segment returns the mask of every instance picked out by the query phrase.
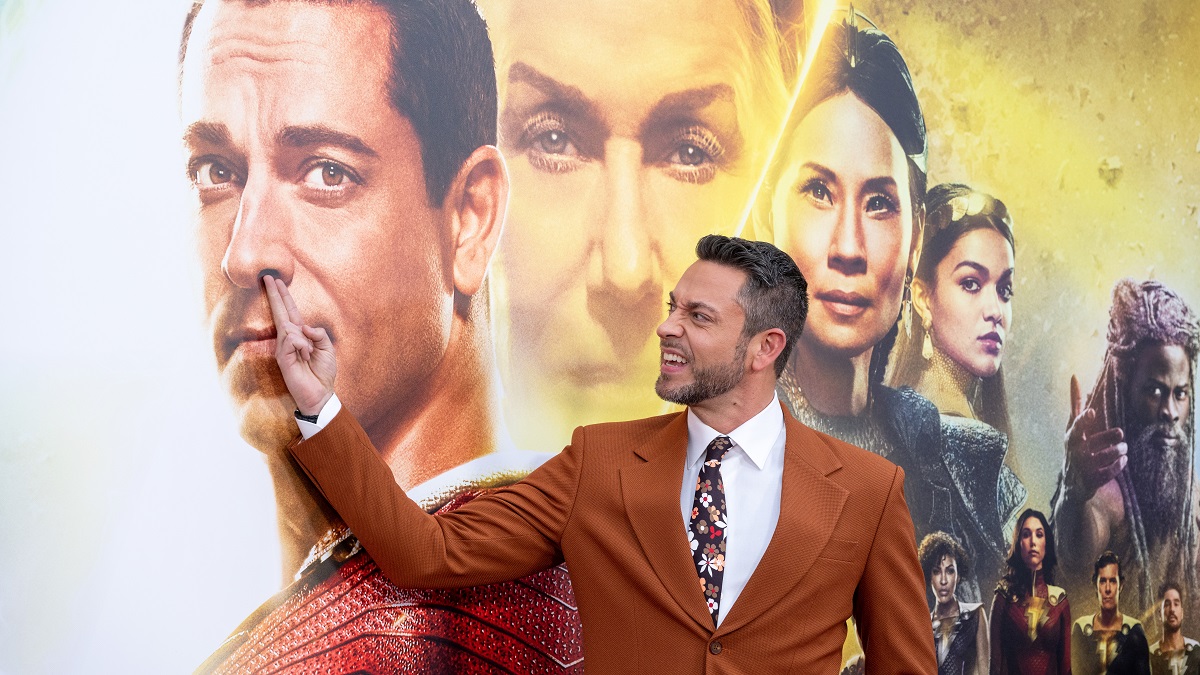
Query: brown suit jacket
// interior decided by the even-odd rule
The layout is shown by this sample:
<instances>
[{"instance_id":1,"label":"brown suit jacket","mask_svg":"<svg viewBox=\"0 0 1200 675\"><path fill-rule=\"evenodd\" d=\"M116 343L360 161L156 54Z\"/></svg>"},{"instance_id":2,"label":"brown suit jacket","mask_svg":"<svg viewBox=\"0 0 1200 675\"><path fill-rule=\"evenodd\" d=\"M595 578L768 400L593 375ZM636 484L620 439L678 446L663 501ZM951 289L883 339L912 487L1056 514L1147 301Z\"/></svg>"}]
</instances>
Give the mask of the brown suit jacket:
<instances>
[{"instance_id":1,"label":"brown suit jacket","mask_svg":"<svg viewBox=\"0 0 1200 675\"><path fill-rule=\"evenodd\" d=\"M913 528L903 494L903 471L882 458L812 430L785 413L786 449L780 517L770 544L738 600L715 631L704 602L679 509L687 436L686 413L577 428L570 446L520 482L442 516L430 516L405 496L353 417L344 410L319 434L290 448L301 465L396 585L428 588L478 585L521 577L566 559L583 623L585 664L588 673L748 673L754 675L839 672L847 618L855 616L869 674L936 673L922 572L916 556Z\"/></svg>"}]
</instances>

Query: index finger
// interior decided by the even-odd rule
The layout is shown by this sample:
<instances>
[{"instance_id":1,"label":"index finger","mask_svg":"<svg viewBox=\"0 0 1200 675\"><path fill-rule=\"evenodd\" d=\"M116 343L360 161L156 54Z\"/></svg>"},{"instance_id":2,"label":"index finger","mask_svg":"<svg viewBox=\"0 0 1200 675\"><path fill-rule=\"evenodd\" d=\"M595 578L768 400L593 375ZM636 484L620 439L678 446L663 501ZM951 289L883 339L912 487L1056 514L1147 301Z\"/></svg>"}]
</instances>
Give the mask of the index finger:
<instances>
[{"instance_id":1,"label":"index finger","mask_svg":"<svg viewBox=\"0 0 1200 675\"><path fill-rule=\"evenodd\" d=\"M263 275L263 284L266 291L268 301L277 332L281 334L286 331L286 326L291 322L289 318L289 312L279 289L276 285L276 280L269 275ZM283 293L287 293L286 287L283 287Z\"/></svg>"},{"instance_id":2,"label":"index finger","mask_svg":"<svg viewBox=\"0 0 1200 675\"><path fill-rule=\"evenodd\" d=\"M281 279L276 282L277 288L282 299L286 310L288 319L293 323L299 326L304 323L299 309L285 283Z\"/></svg>"}]
</instances>

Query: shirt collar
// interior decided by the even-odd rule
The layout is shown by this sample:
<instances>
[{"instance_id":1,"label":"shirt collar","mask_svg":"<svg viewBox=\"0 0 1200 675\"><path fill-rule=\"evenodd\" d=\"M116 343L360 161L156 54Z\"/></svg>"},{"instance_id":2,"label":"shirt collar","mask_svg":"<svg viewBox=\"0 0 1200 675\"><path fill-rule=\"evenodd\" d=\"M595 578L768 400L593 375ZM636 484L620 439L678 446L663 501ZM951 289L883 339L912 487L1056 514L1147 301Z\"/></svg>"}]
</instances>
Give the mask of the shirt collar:
<instances>
[{"instance_id":1,"label":"shirt collar","mask_svg":"<svg viewBox=\"0 0 1200 675\"><path fill-rule=\"evenodd\" d=\"M726 435L741 449L758 468L762 469L784 426L783 414L776 394L768 405L756 415ZM688 432L687 459L689 467L698 464L712 440L722 434L703 423L689 407L687 415Z\"/></svg>"}]
</instances>

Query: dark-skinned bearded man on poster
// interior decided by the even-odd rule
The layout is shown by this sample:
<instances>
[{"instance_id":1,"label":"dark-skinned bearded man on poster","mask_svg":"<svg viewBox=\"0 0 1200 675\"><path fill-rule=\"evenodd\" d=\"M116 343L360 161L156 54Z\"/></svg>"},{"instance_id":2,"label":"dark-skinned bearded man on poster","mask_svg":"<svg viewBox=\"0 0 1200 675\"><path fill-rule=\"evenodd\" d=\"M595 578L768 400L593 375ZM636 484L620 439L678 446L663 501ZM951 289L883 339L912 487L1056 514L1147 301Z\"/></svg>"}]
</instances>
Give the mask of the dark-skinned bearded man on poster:
<instances>
[{"instance_id":1,"label":"dark-skinned bearded man on poster","mask_svg":"<svg viewBox=\"0 0 1200 675\"><path fill-rule=\"evenodd\" d=\"M276 359L301 415L336 416L289 446L296 460L359 536L387 576L400 586L449 587L513 579L567 560L583 624L584 653L589 673L838 672L848 617L855 617L871 673L932 673L936 667L923 604L924 585L903 490L904 471L880 457L808 429L786 414L775 394L775 381L807 312L806 284L792 259L771 245L709 234L696 246L697 258L671 292L668 316L658 329L662 354L656 392L667 400L689 406L687 411L641 420L579 427L568 447L518 483L476 499L453 512L431 516L406 497L334 390L336 369L332 343L325 329L306 325L284 281L267 276L264 282L278 333Z\"/></svg>"}]
</instances>

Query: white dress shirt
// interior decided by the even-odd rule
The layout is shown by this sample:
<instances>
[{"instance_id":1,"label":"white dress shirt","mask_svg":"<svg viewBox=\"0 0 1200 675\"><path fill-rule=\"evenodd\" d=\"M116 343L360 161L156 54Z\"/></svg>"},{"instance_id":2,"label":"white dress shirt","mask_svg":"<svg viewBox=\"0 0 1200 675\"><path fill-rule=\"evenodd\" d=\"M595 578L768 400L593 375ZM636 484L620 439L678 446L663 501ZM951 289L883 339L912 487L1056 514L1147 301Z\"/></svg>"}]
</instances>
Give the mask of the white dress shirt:
<instances>
[{"instance_id":1,"label":"white dress shirt","mask_svg":"<svg viewBox=\"0 0 1200 675\"><path fill-rule=\"evenodd\" d=\"M783 414L777 396L761 412L727 435L734 444L725 455L720 468L727 506L726 551L718 624L726 617L760 561L773 535L779 517L784 461L785 430ZM721 434L705 424L689 409L687 413L688 435L687 451L680 494L681 515L685 533L689 530L696 483L707 447L712 440ZM316 423L296 420L303 438L308 439L325 427L342 408L336 394L321 410ZM412 492L422 493L422 485Z\"/></svg>"},{"instance_id":2,"label":"white dress shirt","mask_svg":"<svg viewBox=\"0 0 1200 675\"><path fill-rule=\"evenodd\" d=\"M783 413L776 396L766 408L727 435L734 443L722 460L720 472L725 491L727 516L725 564L721 589L718 625L725 619L760 561L771 539L779 517L784 461L785 431ZM685 531L689 530L697 480L707 447L720 433L706 425L689 409L687 415L688 433L687 454L680 495L681 514Z\"/></svg>"}]
</instances>

